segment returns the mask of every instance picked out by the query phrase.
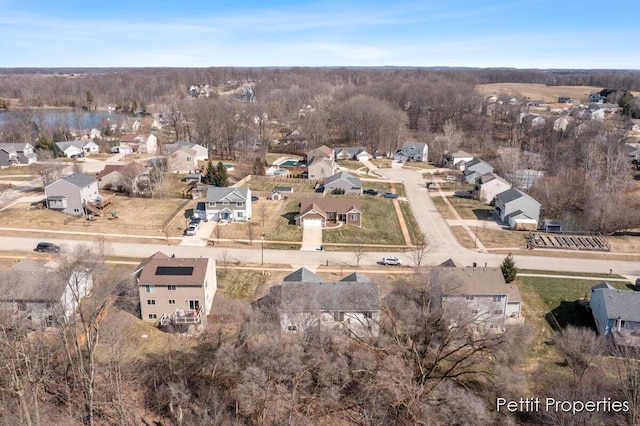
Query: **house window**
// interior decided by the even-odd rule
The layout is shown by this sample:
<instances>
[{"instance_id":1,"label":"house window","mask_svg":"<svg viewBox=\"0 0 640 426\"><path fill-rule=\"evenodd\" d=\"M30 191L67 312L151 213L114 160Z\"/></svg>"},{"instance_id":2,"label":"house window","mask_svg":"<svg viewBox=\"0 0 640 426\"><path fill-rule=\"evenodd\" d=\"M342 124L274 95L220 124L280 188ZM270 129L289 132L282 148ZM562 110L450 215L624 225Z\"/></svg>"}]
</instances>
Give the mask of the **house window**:
<instances>
[{"instance_id":1,"label":"house window","mask_svg":"<svg viewBox=\"0 0 640 426\"><path fill-rule=\"evenodd\" d=\"M176 285L168 285L167 287L168 291L176 291L177 289Z\"/></svg>"},{"instance_id":2,"label":"house window","mask_svg":"<svg viewBox=\"0 0 640 426\"><path fill-rule=\"evenodd\" d=\"M237 202L236 205L236 207L243 207L244 203L240 202Z\"/></svg>"},{"instance_id":3,"label":"house window","mask_svg":"<svg viewBox=\"0 0 640 426\"><path fill-rule=\"evenodd\" d=\"M169 305L175 305L176 303L175 299L169 299L168 302Z\"/></svg>"},{"instance_id":4,"label":"house window","mask_svg":"<svg viewBox=\"0 0 640 426\"><path fill-rule=\"evenodd\" d=\"M471 311L473 315L474 313L474 315L479 313L479 310L472 310L473 311Z\"/></svg>"},{"instance_id":5,"label":"house window","mask_svg":"<svg viewBox=\"0 0 640 426\"><path fill-rule=\"evenodd\" d=\"M493 302L501 302L501 300L502 296L498 295L499 296L493 296Z\"/></svg>"},{"instance_id":6,"label":"house window","mask_svg":"<svg viewBox=\"0 0 640 426\"><path fill-rule=\"evenodd\" d=\"M154 299L147 299L147 305L154 305L156 304L156 300Z\"/></svg>"},{"instance_id":7,"label":"house window","mask_svg":"<svg viewBox=\"0 0 640 426\"><path fill-rule=\"evenodd\" d=\"M153 320L157 319L157 314L155 314L151 313L153 314L148 314L148 319L152 319Z\"/></svg>"},{"instance_id":8,"label":"house window","mask_svg":"<svg viewBox=\"0 0 640 426\"><path fill-rule=\"evenodd\" d=\"M186 157L186 161L191 162L192 161L192 157Z\"/></svg>"},{"instance_id":9,"label":"house window","mask_svg":"<svg viewBox=\"0 0 640 426\"><path fill-rule=\"evenodd\" d=\"M214 202L210 202L208 203L209 207L215 207L216 205L216 203Z\"/></svg>"},{"instance_id":10,"label":"house window","mask_svg":"<svg viewBox=\"0 0 640 426\"><path fill-rule=\"evenodd\" d=\"M77 213L81 212L80 211L79 209L75 208L74 207L74 212Z\"/></svg>"},{"instance_id":11,"label":"house window","mask_svg":"<svg viewBox=\"0 0 640 426\"><path fill-rule=\"evenodd\" d=\"M155 293L155 286L153 285L145 285L145 293Z\"/></svg>"},{"instance_id":12,"label":"house window","mask_svg":"<svg viewBox=\"0 0 640 426\"><path fill-rule=\"evenodd\" d=\"M334 312L333 315L334 321L338 321L340 322L344 321L344 312Z\"/></svg>"},{"instance_id":13,"label":"house window","mask_svg":"<svg viewBox=\"0 0 640 426\"><path fill-rule=\"evenodd\" d=\"M469 300L474 300L474 296L470 295L468 295L464 297L466 298L464 299Z\"/></svg>"},{"instance_id":14,"label":"house window","mask_svg":"<svg viewBox=\"0 0 640 426\"><path fill-rule=\"evenodd\" d=\"M287 331L297 331L297 326L295 325L291 325L287 326Z\"/></svg>"},{"instance_id":15,"label":"house window","mask_svg":"<svg viewBox=\"0 0 640 426\"><path fill-rule=\"evenodd\" d=\"M237 212L237 216L238 218L242 218L243 216L243 212Z\"/></svg>"},{"instance_id":16,"label":"house window","mask_svg":"<svg viewBox=\"0 0 640 426\"><path fill-rule=\"evenodd\" d=\"M52 327L55 325L54 318L52 315L50 315L46 318L45 323L46 327Z\"/></svg>"},{"instance_id":17,"label":"house window","mask_svg":"<svg viewBox=\"0 0 640 426\"><path fill-rule=\"evenodd\" d=\"M503 314L503 310L499 309L500 310L494 310L494 314Z\"/></svg>"},{"instance_id":18,"label":"house window","mask_svg":"<svg viewBox=\"0 0 640 426\"><path fill-rule=\"evenodd\" d=\"M351 214L350 217L350 221L357 221L358 217L356 214Z\"/></svg>"},{"instance_id":19,"label":"house window","mask_svg":"<svg viewBox=\"0 0 640 426\"><path fill-rule=\"evenodd\" d=\"M363 312L363 315L365 319L372 319L372 312Z\"/></svg>"}]
</instances>

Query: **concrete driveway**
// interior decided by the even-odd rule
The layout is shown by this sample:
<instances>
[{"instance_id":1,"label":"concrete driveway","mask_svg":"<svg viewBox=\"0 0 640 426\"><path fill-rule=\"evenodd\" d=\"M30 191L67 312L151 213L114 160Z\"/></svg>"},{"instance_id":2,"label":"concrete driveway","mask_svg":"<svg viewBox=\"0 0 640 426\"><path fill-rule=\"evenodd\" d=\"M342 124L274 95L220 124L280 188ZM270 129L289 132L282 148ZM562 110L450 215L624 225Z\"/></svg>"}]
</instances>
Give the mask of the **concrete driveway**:
<instances>
[{"instance_id":1,"label":"concrete driveway","mask_svg":"<svg viewBox=\"0 0 640 426\"><path fill-rule=\"evenodd\" d=\"M197 232L195 236L184 236L179 244L182 246L203 247L207 247L209 238L212 235L213 231L217 225L217 222L213 221L206 222L202 221Z\"/></svg>"},{"instance_id":2,"label":"concrete driveway","mask_svg":"<svg viewBox=\"0 0 640 426\"><path fill-rule=\"evenodd\" d=\"M320 250L322 243L322 227L318 226L303 226L303 239L302 244L301 251L313 251Z\"/></svg>"}]
</instances>

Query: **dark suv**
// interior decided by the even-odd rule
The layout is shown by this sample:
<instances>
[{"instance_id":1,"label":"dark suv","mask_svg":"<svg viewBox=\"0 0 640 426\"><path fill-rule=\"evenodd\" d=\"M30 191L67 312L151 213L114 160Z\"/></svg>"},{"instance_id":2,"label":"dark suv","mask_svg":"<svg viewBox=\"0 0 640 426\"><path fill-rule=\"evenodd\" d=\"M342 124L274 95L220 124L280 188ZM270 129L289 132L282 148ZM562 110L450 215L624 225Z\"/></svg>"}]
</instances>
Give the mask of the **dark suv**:
<instances>
[{"instance_id":1,"label":"dark suv","mask_svg":"<svg viewBox=\"0 0 640 426\"><path fill-rule=\"evenodd\" d=\"M60 247L52 243L42 242L40 244L39 242L34 250L34 251L39 252L49 252L56 253L60 251Z\"/></svg>"}]
</instances>

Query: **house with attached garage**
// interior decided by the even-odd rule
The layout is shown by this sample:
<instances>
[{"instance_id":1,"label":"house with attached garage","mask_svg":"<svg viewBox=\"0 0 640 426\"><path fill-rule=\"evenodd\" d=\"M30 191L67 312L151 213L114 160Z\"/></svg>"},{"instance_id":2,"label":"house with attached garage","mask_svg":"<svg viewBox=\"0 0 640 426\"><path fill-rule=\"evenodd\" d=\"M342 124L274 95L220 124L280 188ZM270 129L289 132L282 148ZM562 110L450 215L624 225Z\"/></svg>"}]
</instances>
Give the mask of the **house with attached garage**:
<instances>
[{"instance_id":1,"label":"house with attached garage","mask_svg":"<svg viewBox=\"0 0 640 426\"><path fill-rule=\"evenodd\" d=\"M627 290L617 290L605 281L599 284L591 287L591 295L589 304L596 326L599 336L612 338L615 343L619 345L640 347L640 292Z\"/></svg>"},{"instance_id":2,"label":"house with attached garage","mask_svg":"<svg viewBox=\"0 0 640 426\"><path fill-rule=\"evenodd\" d=\"M95 154L99 154L99 147L93 140L87 139L81 139L83 140L60 142L56 142L55 145L57 151L63 155L68 158L88 155Z\"/></svg>"},{"instance_id":3,"label":"house with attached garage","mask_svg":"<svg viewBox=\"0 0 640 426\"><path fill-rule=\"evenodd\" d=\"M464 178L466 182L472 184L476 182L476 179L483 175L488 173L492 173L494 170L493 166L487 162L475 157L470 161L465 164L464 174Z\"/></svg>"},{"instance_id":4,"label":"house with attached garage","mask_svg":"<svg viewBox=\"0 0 640 426\"><path fill-rule=\"evenodd\" d=\"M511 188L511 183L494 173L486 173L476 179L473 191L472 192L472 197L487 205L491 204L497 194L501 193Z\"/></svg>"},{"instance_id":5,"label":"house with attached garage","mask_svg":"<svg viewBox=\"0 0 640 426\"><path fill-rule=\"evenodd\" d=\"M322 180L334 175L338 167L335 162L334 151L333 149L325 145L310 151L306 154L307 174L307 179Z\"/></svg>"},{"instance_id":6,"label":"house with attached garage","mask_svg":"<svg viewBox=\"0 0 640 426\"><path fill-rule=\"evenodd\" d=\"M34 328L55 326L73 313L81 299L89 295L93 283L91 274L82 268L70 272L68 281L57 271L54 262L48 263L26 258L0 273L0 320L10 320Z\"/></svg>"},{"instance_id":7,"label":"house with attached garage","mask_svg":"<svg viewBox=\"0 0 640 426\"><path fill-rule=\"evenodd\" d=\"M193 173L197 168L197 152L194 150L185 146L181 146L166 156L150 159L148 163L151 166L160 166L173 173Z\"/></svg>"},{"instance_id":8,"label":"house with attached garage","mask_svg":"<svg viewBox=\"0 0 640 426\"><path fill-rule=\"evenodd\" d=\"M24 164L31 164L36 162L37 158L32 145L28 143L0 143L0 168L5 167Z\"/></svg>"},{"instance_id":9,"label":"house with attached garage","mask_svg":"<svg viewBox=\"0 0 640 426\"><path fill-rule=\"evenodd\" d=\"M194 258L179 258L158 252L140 263L134 272L139 293L142 320L146 321L157 322L162 325L170 324L177 325L207 324L207 317L210 313L217 286L215 260L206 257Z\"/></svg>"},{"instance_id":10,"label":"house with attached garage","mask_svg":"<svg viewBox=\"0 0 640 426\"><path fill-rule=\"evenodd\" d=\"M82 173L76 173L60 179L45 186L45 193L47 208L51 210L58 210L64 213L79 216L85 215L85 209L88 204L99 201L101 197L98 188L98 181L92 177Z\"/></svg>"},{"instance_id":11,"label":"house with attached garage","mask_svg":"<svg viewBox=\"0 0 640 426\"><path fill-rule=\"evenodd\" d=\"M340 224L352 225L360 227L362 219L362 210L360 200L356 199L340 198L314 198L302 200L300 213L295 216L296 225L310 227L323 227Z\"/></svg>"},{"instance_id":12,"label":"house with attached garage","mask_svg":"<svg viewBox=\"0 0 640 426\"><path fill-rule=\"evenodd\" d=\"M359 273L353 273L339 281L325 281L309 270L301 268L284 278L280 285L272 287L270 294L274 299L281 331L288 333L301 333L314 330L332 330L360 337L370 336L374 337L379 334L380 311L379 290L378 285L367 277Z\"/></svg>"},{"instance_id":13,"label":"house with attached garage","mask_svg":"<svg viewBox=\"0 0 640 426\"><path fill-rule=\"evenodd\" d=\"M98 185L99 189L106 189L120 192L124 192L133 195L138 195L150 189L150 177L149 170L142 164L134 162L124 165L106 165L104 169L97 175Z\"/></svg>"},{"instance_id":14,"label":"house with attached garage","mask_svg":"<svg viewBox=\"0 0 640 426\"><path fill-rule=\"evenodd\" d=\"M334 155L336 160L344 160L367 161L374 157L367 151L365 147L359 146L361 147L339 147L334 149Z\"/></svg>"},{"instance_id":15,"label":"house with attached garage","mask_svg":"<svg viewBox=\"0 0 640 426\"><path fill-rule=\"evenodd\" d=\"M403 144L402 148L398 149L394 154L394 161L407 161L428 162L428 145L425 143L421 143L408 141Z\"/></svg>"},{"instance_id":16,"label":"house with attached garage","mask_svg":"<svg viewBox=\"0 0 640 426\"><path fill-rule=\"evenodd\" d=\"M358 178L345 171L341 171L327 178L324 185L324 194L336 194L338 193L348 195L362 195L362 181Z\"/></svg>"},{"instance_id":17,"label":"house with attached garage","mask_svg":"<svg viewBox=\"0 0 640 426\"><path fill-rule=\"evenodd\" d=\"M157 137L152 133L144 133L142 134L126 134L120 137L119 152L126 154L138 153L145 154L157 154Z\"/></svg>"},{"instance_id":18,"label":"house with attached garage","mask_svg":"<svg viewBox=\"0 0 640 426\"><path fill-rule=\"evenodd\" d=\"M465 151L459 150L453 151L445 151L442 156L442 167L444 167L459 170L464 170L466 163L472 160L473 156Z\"/></svg>"},{"instance_id":19,"label":"house with attached garage","mask_svg":"<svg viewBox=\"0 0 640 426\"><path fill-rule=\"evenodd\" d=\"M502 221L509 224L512 229L523 230L536 230L540 218L541 204L529 195L516 188L511 188L496 195L495 200L495 214Z\"/></svg>"},{"instance_id":20,"label":"house with attached garage","mask_svg":"<svg viewBox=\"0 0 640 426\"><path fill-rule=\"evenodd\" d=\"M442 310L451 327L467 327L503 332L508 325L523 323L522 310L522 299L516 284L506 284L500 268L452 267L436 267L430 274L430 291L437 308Z\"/></svg>"},{"instance_id":21,"label":"house with attached garage","mask_svg":"<svg viewBox=\"0 0 640 426\"><path fill-rule=\"evenodd\" d=\"M195 157L197 161L204 161L208 160L209 156L208 149L198 144L181 141L177 141L171 144L166 144L162 147L162 151L163 155L167 156L171 154L177 150L182 147L186 147L191 149L196 152Z\"/></svg>"},{"instance_id":22,"label":"house with attached garage","mask_svg":"<svg viewBox=\"0 0 640 426\"><path fill-rule=\"evenodd\" d=\"M227 221L246 222L251 220L252 211L251 194L250 189L246 188L220 187L209 186L207 190L205 203L198 203L193 215L206 221Z\"/></svg>"}]
</instances>

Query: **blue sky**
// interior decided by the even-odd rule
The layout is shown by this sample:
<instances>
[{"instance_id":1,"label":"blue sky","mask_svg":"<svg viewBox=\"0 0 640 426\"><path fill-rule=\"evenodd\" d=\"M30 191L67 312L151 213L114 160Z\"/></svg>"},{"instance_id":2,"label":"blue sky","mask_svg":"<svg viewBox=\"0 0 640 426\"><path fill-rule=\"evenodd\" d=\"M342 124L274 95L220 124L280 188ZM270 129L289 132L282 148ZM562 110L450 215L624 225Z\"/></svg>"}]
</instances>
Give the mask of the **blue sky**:
<instances>
[{"instance_id":1,"label":"blue sky","mask_svg":"<svg viewBox=\"0 0 640 426\"><path fill-rule=\"evenodd\" d=\"M640 69L640 26L638 20L640 5L637 0L597 1L464 0L328 1L211 1L31 0L0 0L0 67L122 67L295 66L450 66L540 68Z\"/></svg>"}]
</instances>

